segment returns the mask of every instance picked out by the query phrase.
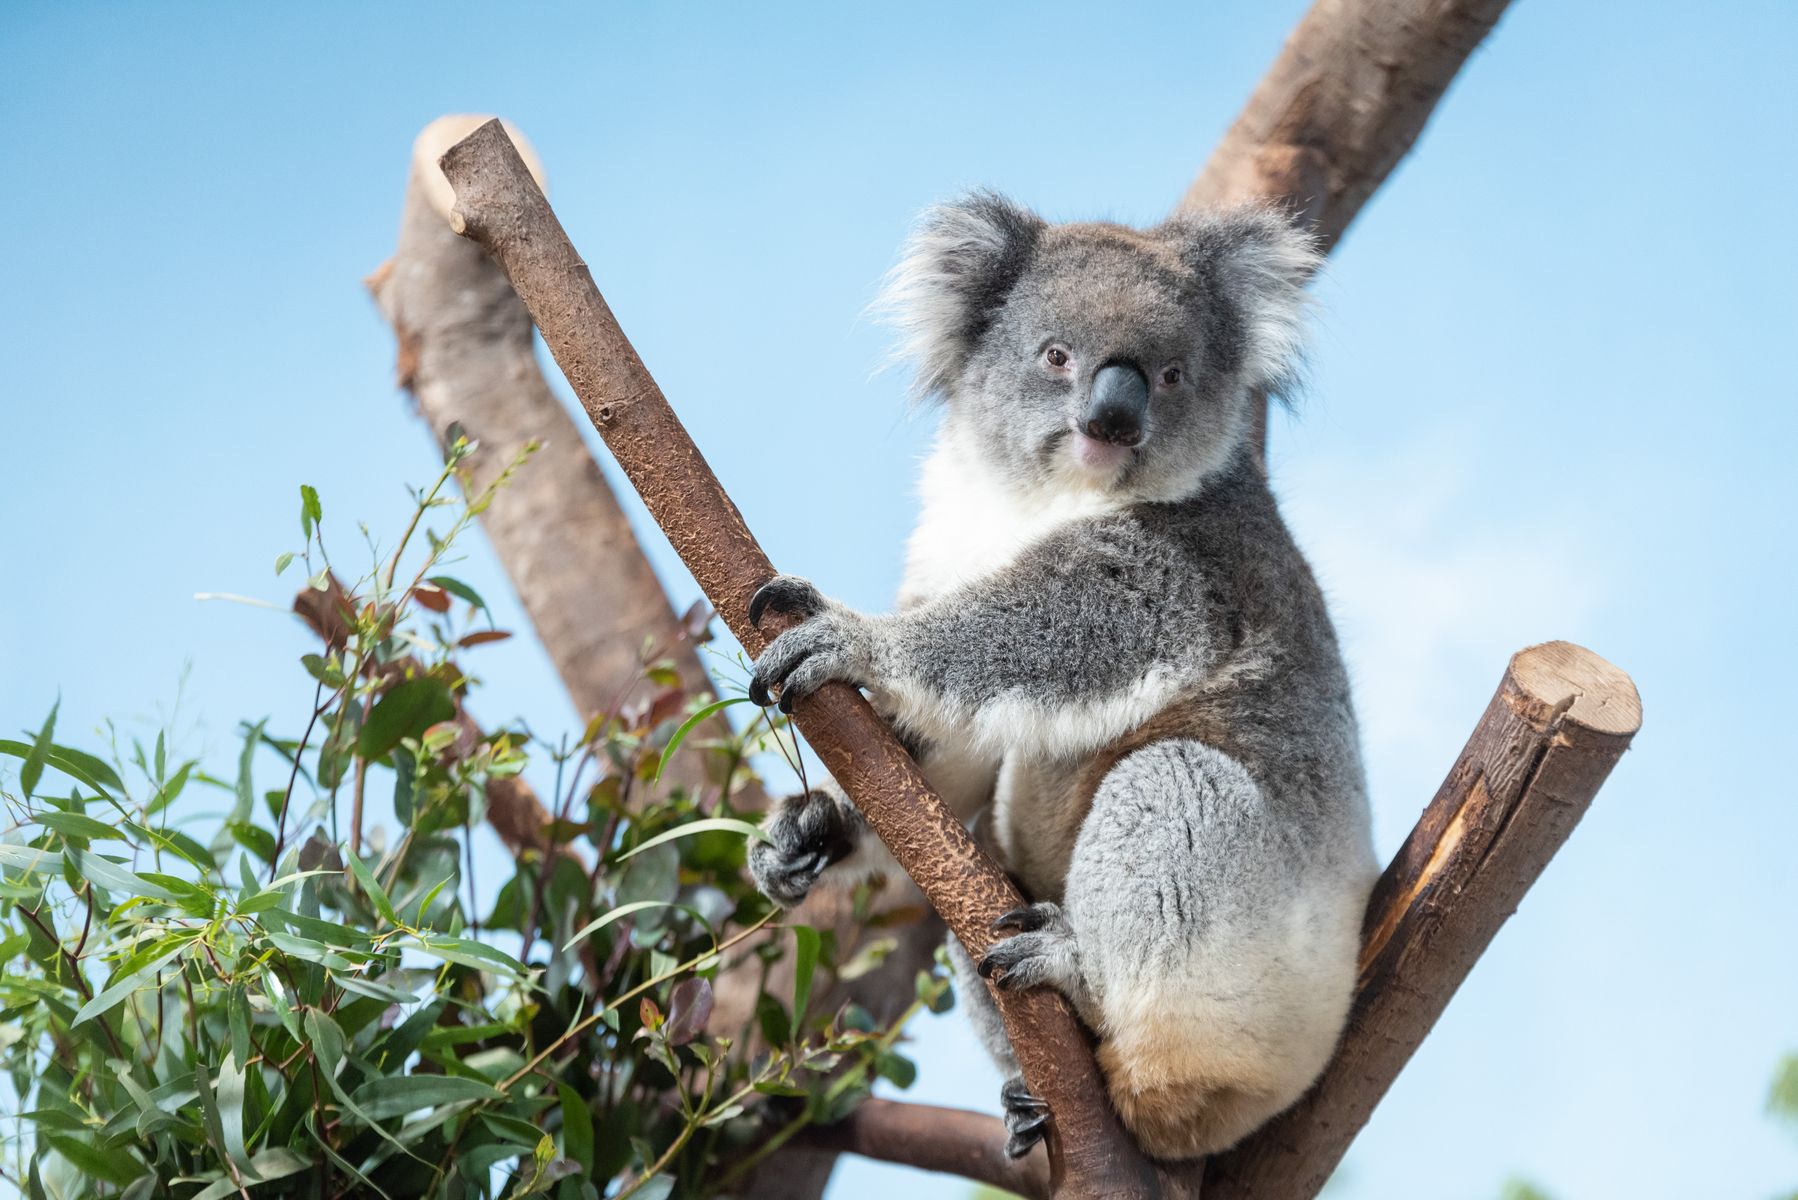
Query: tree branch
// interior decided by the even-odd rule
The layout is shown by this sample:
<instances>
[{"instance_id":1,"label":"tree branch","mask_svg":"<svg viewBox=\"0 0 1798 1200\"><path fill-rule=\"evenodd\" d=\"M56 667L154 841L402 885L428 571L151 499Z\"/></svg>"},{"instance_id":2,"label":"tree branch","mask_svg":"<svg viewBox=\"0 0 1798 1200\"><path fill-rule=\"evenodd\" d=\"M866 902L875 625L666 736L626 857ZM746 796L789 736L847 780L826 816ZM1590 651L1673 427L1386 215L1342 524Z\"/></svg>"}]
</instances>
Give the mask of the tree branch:
<instances>
[{"instance_id":1,"label":"tree branch","mask_svg":"<svg viewBox=\"0 0 1798 1200\"><path fill-rule=\"evenodd\" d=\"M1494 698L1452 770L1373 893L1364 924L1362 964L1351 1020L1331 1063L1307 1097L1231 1151L1204 1164L1162 1165L1163 1195L1176 1183L1190 1189L1202 1169L1204 1200L1308 1200L1320 1191L1348 1146L1498 930L1571 832L1641 724L1640 700L1628 676L1591 652L1563 641L1528 648L1514 656ZM1006 1134L1000 1120L982 1113L873 1101L844 1123L815 1132L817 1142L881 1159L961 1175L1036 1198L1047 1195L1034 1158L1017 1163L989 1161Z\"/></svg>"},{"instance_id":2,"label":"tree branch","mask_svg":"<svg viewBox=\"0 0 1798 1200\"><path fill-rule=\"evenodd\" d=\"M747 651L758 654L768 638L747 620L748 597L775 572L620 328L499 121L490 121L447 151L440 163L456 194L451 227L483 244L504 269L602 437L691 571ZM1002 871L979 850L857 690L837 683L798 703L795 718L810 743L897 859L972 953L980 955L992 941L991 921L1022 900ZM1138 1197L1152 1195L1153 1183L1109 1106L1086 1039L1065 999L1048 991L995 995L1029 1084L1056 1114L1050 1142L1050 1171L1058 1197Z\"/></svg>"},{"instance_id":3,"label":"tree branch","mask_svg":"<svg viewBox=\"0 0 1798 1200\"><path fill-rule=\"evenodd\" d=\"M1002 1152L1007 1134L1000 1119L987 1114L937 1106L867 1098L840 1122L808 1131L808 1142L838 1151L962 1177L1036 1200L1047 1200L1050 1194L1047 1161L1041 1153L1033 1153L1022 1159L1011 1159Z\"/></svg>"},{"instance_id":4,"label":"tree branch","mask_svg":"<svg viewBox=\"0 0 1798 1200\"><path fill-rule=\"evenodd\" d=\"M580 432L536 363L530 315L490 257L448 228L451 192L437 165L438 155L488 118L447 115L425 127L416 142L395 255L371 276L367 285L396 334L398 383L412 394L439 443L447 444L454 424L480 445L467 464L473 488L484 486L533 438L544 447L481 516L483 526L582 719L618 708L629 690L643 681L644 647L672 661L685 689L695 697L712 694L711 680ZM705 782L701 756L685 755L669 765L665 779L689 789ZM539 183L543 173L528 145L514 129L512 135ZM751 779L737 802L761 808L759 786ZM715 736L729 732L722 714L710 723Z\"/></svg>"}]
</instances>

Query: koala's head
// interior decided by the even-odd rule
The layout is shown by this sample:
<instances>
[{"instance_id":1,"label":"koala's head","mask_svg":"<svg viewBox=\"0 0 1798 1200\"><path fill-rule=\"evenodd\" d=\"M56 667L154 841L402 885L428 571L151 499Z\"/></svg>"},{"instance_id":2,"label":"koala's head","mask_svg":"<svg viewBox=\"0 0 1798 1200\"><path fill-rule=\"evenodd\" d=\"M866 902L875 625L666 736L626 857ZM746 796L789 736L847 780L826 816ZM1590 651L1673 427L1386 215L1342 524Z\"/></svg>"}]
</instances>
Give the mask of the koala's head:
<instances>
[{"instance_id":1,"label":"koala's head","mask_svg":"<svg viewBox=\"0 0 1798 1200\"><path fill-rule=\"evenodd\" d=\"M1255 209L1177 216L1147 231L1100 223L1053 224L993 193L977 193L926 212L890 279L882 304L905 334L901 351L914 362L916 395L944 399L953 433L972 441L987 464L1021 487L1090 487L1132 499L1176 499L1192 493L1207 474L1228 463L1248 435L1256 392L1279 393L1292 382L1301 349L1306 282L1320 261L1311 239L1274 211Z\"/></svg>"}]
</instances>

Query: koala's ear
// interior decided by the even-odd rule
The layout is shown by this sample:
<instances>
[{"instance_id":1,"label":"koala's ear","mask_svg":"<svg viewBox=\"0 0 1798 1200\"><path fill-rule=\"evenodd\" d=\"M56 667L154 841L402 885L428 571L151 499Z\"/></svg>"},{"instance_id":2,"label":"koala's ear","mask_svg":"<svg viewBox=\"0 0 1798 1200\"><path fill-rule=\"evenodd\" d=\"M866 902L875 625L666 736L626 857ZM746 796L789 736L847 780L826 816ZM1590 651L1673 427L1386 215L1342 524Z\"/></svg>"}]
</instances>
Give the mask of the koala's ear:
<instances>
[{"instance_id":1,"label":"koala's ear","mask_svg":"<svg viewBox=\"0 0 1798 1200\"><path fill-rule=\"evenodd\" d=\"M1309 299L1304 288L1323 262L1314 237L1275 209L1252 207L1209 214L1182 214L1167 221L1161 234L1174 244L1194 275L1196 299L1210 314L1211 336L1227 367L1239 371L1246 385L1286 399L1299 380Z\"/></svg>"},{"instance_id":2,"label":"koala's ear","mask_svg":"<svg viewBox=\"0 0 1798 1200\"><path fill-rule=\"evenodd\" d=\"M894 357L910 360L914 368L913 394L919 400L949 392L981 337L1021 275L1046 223L1041 218L992 191L979 191L925 211L906 245L900 261L891 271L873 307L901 332Z\"/></svg>"}]
</instances>

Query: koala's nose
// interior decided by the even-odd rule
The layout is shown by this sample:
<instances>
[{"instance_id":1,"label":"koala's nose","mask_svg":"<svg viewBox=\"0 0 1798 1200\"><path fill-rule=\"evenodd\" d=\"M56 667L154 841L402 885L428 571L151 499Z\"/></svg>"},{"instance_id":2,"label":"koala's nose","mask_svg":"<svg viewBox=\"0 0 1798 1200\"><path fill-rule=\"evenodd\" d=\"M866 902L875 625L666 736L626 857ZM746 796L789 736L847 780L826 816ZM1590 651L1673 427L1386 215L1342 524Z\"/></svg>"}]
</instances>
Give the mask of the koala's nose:
<instances>
[{"instance_id":1,"label":"koala's nose","mask_svg":"<svg viewBox=\"0 0 1798 1200\"><path fill-rule=\"evenodd\" d=\"M1110 363L1096 373L1083 419L1083 432L1096 440L1114 445L1129 447L1137 445L1142 439L1143 421L1149 402L1149 384L1141 369L1129 363Z\"/></svg>"}]
</instances>

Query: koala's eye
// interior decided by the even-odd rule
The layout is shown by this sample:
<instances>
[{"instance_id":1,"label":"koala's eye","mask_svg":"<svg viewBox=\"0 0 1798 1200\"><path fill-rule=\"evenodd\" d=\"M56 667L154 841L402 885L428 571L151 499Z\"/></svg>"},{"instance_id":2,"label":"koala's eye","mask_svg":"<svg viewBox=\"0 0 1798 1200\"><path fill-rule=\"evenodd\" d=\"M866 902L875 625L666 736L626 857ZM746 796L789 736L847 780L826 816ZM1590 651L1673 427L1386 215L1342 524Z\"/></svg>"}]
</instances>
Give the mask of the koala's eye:
<instances>
[{"instance_id":1,"label":"koala's eye","mask_svg":"<svg viewBox=\"0 0 1798 1200\"><path fill-rule=\"evenodd\" d=\"M1048 349L1045 354L1045 359L1051 367L1060 368L1066 367L1070 360L1068 353L1062 347L1054 346Z\"/></svg>"},{"instance_id":2,"label":"koala's eye","mask_svg":"<svg viewBox=\"0 0 1798 1200\"><path fill-rule=\"evenodd\" d=\"M1181 380L1184 375L1179 367L1168 367L1161 373L1161 382L1163 386L1170 387L1176 386Z\"/></svg>"}]
</instances>

